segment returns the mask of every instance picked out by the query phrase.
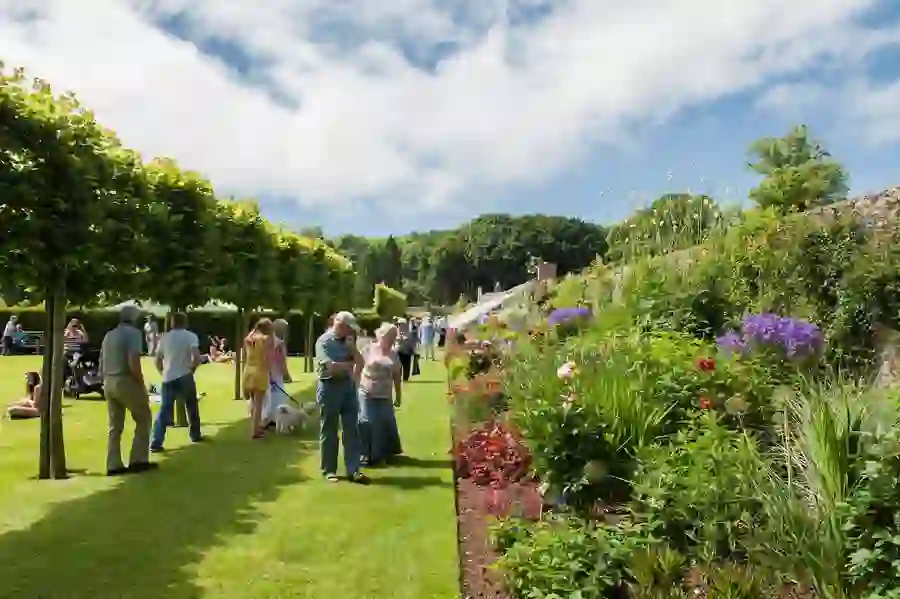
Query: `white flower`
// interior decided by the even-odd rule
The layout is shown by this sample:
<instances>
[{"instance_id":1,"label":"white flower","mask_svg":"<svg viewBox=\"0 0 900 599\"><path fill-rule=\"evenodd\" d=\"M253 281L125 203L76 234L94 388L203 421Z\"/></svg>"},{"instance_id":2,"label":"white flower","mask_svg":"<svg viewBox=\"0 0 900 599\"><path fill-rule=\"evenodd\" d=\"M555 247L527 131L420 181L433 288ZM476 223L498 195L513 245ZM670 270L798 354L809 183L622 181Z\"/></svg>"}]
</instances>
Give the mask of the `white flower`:
<instances>
[{"instance_id":1,"label":"white flower","mask_svg":"<svg viewBox=\"0 0 900 599\"><path fill-rule=\"evenodd\" d=\"M567 362L558 368L557 373L558 378L565 380L571 379L574 375L576 366L575 363L570 361L571 362Z\"/></svg>"}]
</instances>

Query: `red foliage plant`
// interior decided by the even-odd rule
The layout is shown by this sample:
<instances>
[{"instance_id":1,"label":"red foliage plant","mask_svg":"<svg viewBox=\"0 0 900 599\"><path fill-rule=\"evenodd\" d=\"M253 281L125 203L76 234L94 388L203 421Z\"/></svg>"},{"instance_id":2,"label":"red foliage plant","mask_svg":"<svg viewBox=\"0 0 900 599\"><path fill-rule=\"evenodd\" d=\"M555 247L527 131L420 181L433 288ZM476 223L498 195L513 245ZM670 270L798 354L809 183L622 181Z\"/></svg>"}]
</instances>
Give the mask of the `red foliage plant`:
<instances>
[{"instance_id":1,"label":"red foliage plant","mask_svg":"<svg viewBox=\"0 0 900 599\"><path fill-rule=\"evenodd\" d=\"M505 488L508 484L520 481L528 475L531 463L531 456L518 434L507 424L488 422L457 443L453 451L457 475L462 478L467 478L479 486L489 486L493 488Z\"/></svg>"}]
</instances>

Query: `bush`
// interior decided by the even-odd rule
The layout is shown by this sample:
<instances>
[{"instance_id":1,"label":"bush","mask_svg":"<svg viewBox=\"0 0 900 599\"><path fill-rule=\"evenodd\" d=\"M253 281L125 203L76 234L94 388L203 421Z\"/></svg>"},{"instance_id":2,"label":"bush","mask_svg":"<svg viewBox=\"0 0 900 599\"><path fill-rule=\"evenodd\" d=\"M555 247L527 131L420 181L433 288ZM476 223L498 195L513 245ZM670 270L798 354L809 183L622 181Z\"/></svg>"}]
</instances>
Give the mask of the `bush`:
<instances>
[{"instance_id":1,"label":"bush","mask_svg":"<svg viewBox=\"0 0 900 599\"><path fill-rule=\"evenodd\" d=\"M208 339L213 336L227 339L230 348L234 349L237 319L236 312L207 310L189 311L189 327L201 338L201 350L204 350ZM118 322L118 313L114 310L70 310L67 318L79 318L85 327L92 344L99 344L106 332L115 327ZM302 355L306 352L306 335L308 320L301 312L291 312L287 316L277 313L255 313L248 316L248 323L261 316L273 318L283 317L288 320L292 334L288 337L288 349L291 354ZM18 315L20 323L25 330L43 331L45 324L45 312L39 308L0 308L0 322L5 323L12 314ZM324 330L326 317L315 315L313 322L313 328L316 336Z\"/></svg>"},{"instance_id":2,"label":"bush","mask_svg":"<svg viewBox=\"0 0 900 599\"><path fill-rule=\"evenodd\" d=\"M641 259L623 268L618 275L622 280L617 294L602 293L595 299L603 305L618 300L630 311L643 331L678 331L708 340L737 325L745 314L771 312L805 319L819 326L825 337L826 361L857 370L869 368L875 352L875 330L882 326L896 329L900 315L900 227L870 232L857 217L828 218L803 214L782 217L770 210L748 213L744 219L696 248L659 257Z\"/></svg>"},{"instance_id":3,"label":"bush","mask_svg":"<svg viewBox=\"0 0 900 599\"><path fill-rule=\"evenodd\" d=\"M518 521L507 521L493 532L493 540L503 554L496 566L504 574L508 588L515 597L578 597L582 599L601 599L621 597L628 579L626 567L630 557L650 542L640 529L628 526L610 526L581 522L575 519L559 519L524 527Z\"/></svg>"},{"instance_id":4,"label":"bush","mask_svg":"<svg viewBox=\"0 0 900 599\"><path fill-rule=\"evenodd\" d=\"M358 325L363 332L372 335L377 330L384 320L372 309L361 309L355 311L354 314L356 317Z\"/></svg>"},{"instance_id":5,"label":"bush","mask_svg":"<svg viewBox=\"0 0 900 599\"><path fill-rule=\"evenodd\" d=\"M610 500L616 496L624 481L631 479L636 453L662 436L676 433L687 420L695 419L707 410L715 410L727 426L752 428L773 435L767 430L773 415L772 394L782 381L770 380L759 362L749 359L715 358L716 348L686 335L665 332L652 335L615 332L599 334L587 333L564 345L535 343L521 347L506 369L506 386L512 417L535 456L535 468L540 478L566 497L567 502L588 507L596 499Z\"/></svg>"},{"instance_id":6,"label":"bush","mask_svg":"<svg viewBox=\"0 0 900 599\"><path fill-rule=\"evenodd\" d=\"M635 511L677 549L701 554L705 562L725 558L744 560L748 556L752 537L757 531L762 513L761 496L766 484L766 474L759 468L762 461L754 439L741 432L722 426L714 412L707 412L698 425L681 431L668 443L644 448L638 457L639 466L635 478Z\"/></svg>"},{"instance_id":7,"label":"bush","mask_svg":"<svg viewBox=\"0 0 900 599\"><path fill-rule=\"evenodd\" d=\"M389 287L383 283L375 284L374 299L374 311L378 314L381 319L385 321L406 316L408 307L406 296L402 293Z\"/></svg>"}]
</instances>

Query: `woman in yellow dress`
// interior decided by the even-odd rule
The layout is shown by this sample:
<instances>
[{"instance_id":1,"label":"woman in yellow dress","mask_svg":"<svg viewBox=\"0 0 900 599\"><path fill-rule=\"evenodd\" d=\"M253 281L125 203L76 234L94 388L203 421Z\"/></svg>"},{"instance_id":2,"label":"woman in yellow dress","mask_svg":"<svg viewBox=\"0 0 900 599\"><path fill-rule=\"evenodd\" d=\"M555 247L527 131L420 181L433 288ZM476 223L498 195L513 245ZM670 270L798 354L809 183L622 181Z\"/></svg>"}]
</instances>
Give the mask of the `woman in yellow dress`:
<instances>
[{"instance_id":1,"label":"woman in yellow dress","mask_svg":"<svg viewBox=\"0 0 900 599\"><path fill-rule=\"evenodd\" d=\"M245 362L242 378L244 395L250 397L251 409L251 434L253 439L263 438L262 416L263 406L270 381L270 347L273 343L273 330L272 321L266 317L259 320L244 341L244 348Z\"/></svg>"}]
</instances>

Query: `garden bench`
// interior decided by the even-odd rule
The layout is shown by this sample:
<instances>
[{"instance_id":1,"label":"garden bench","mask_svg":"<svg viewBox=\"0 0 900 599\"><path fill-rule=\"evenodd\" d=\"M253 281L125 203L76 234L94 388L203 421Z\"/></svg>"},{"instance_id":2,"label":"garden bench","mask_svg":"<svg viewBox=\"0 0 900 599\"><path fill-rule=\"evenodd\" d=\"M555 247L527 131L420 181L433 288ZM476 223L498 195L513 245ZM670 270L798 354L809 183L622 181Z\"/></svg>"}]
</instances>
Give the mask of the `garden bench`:
<instances>
[{"instance_id":1,"label":"garden bench","mask_svg":"<svg viewBox=\"0 0 900 599\"><path fill-rule=\"evenodd\" d=\"M33 349L35 354L40 354L43 347L43 331L23 331L25 336L24 337L19 344L19 347L31 350Z\"/></svg>"}]
</instances>

